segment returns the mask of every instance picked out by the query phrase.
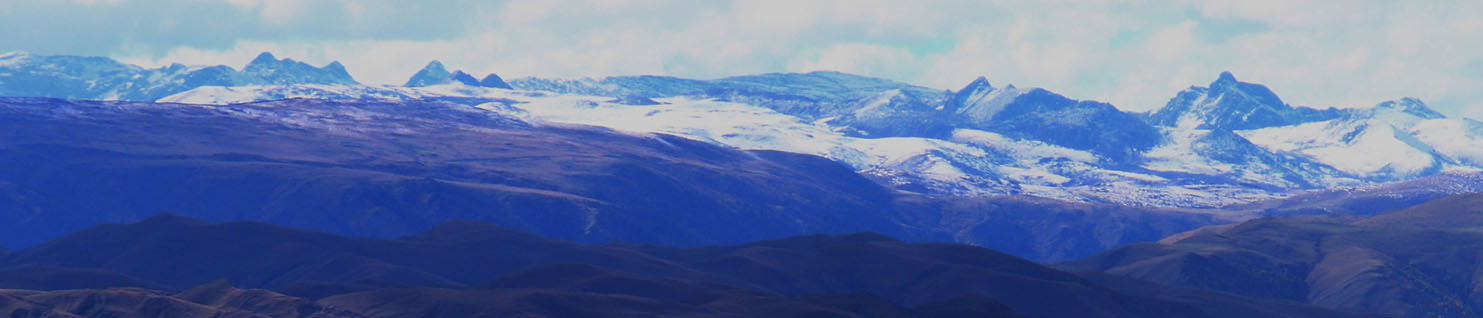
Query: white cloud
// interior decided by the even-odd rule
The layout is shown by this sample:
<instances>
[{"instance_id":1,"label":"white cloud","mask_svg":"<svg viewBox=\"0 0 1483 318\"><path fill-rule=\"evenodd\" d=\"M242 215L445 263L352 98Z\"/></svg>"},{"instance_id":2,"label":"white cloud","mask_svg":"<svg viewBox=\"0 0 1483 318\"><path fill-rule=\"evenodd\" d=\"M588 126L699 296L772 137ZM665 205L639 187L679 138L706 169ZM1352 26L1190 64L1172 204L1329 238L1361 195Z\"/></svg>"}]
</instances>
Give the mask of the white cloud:
<instances>
[{"instance_id":1,"label":"white cloud","mask_svg":"<svg viewBox=\"0 0 1483 318\"><path fill-rule=\"evenodd\" d=\"M118 5L128 0L68 0L74 3L85 5Z\"/></svg>"},{"instance_id":2,"label":"white cloud","mask_svg":"<svg viewBox=\"0 0 1483 318\"><path fill-rule=\"evenodd\" d=\"M230 4L249 11L255 11L266 20L270 22L284 22L297 17L301 16L303 5L308 1L300 0L225 0Z\"/></svg>"},{"instance_id":3,"label":"white cloud","mask_svg":"<svg viewBox=\"0 0 1483 318\"><path fill-rule=\"evenodd\" d=\"M802 72L825 70L836 71L872 76L888 76L911 73L917 64L916 57L906 49L881 45L858 43L842 43L833 45L817 53L816 58L796 62L789 67L789 71Z\"/></svg>"},{"instance_id":4,"label":"white cloud","mask_svg":"<svg viewBox=\"0 0 1483 318\"><path fill-rule=\"evenodd\" d=\"M237 39L235 46L213 50L182 44L162 56L132 57L132 61L240 65L264 49L319 65L338 58L362 82L399 84L431 58L476 74L496 72L506 77L659 74L706 78L752 73L829 69L884 77L941 88L957 89L979 75L999 85L1046 87L1071 97L1109 101L1125 109L1142 111L1161 106L1181 88L1209 83L1220 71L1230 70L1243 80L1267 84L1291 104L1321 106L1364 106L1403 96L1417 96L1452 114L1483 112L1465 103L1483 99L1483 78L1466 75L1464 66L1483 57L1483 2L1451 1L1400 4L1381 1L1219 1L1137 2L943 1L927 2L830 0L810 1L755 0L726 2L663 1L543 1L517 0L499 4L475 3L441 14L470 16L462 32L443 37L379 38L377 31L340 38ZM307 13L335 3L264 0L228 0L271 23L290 24L316 18ZM374 26L398 15L386 2L343 2L350 24Z\"/></svg>"}]
</instances>

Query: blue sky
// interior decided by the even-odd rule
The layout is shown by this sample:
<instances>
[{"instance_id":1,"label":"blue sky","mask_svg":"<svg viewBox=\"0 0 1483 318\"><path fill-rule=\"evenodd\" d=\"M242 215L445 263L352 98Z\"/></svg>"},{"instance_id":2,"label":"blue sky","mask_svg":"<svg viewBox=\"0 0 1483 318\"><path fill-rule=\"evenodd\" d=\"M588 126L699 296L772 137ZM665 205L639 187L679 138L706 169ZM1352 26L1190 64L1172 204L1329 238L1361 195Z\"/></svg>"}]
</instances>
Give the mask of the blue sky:
<instances>
[{"instance_id":1,"label":"blue sky","mask_svg":"<svg viewBox=\"0 0 1483 318\"><path fill-rule=\"evenodd\" d=\"M566 1L108 0L7 0L0 3L0 51L20 50L43 54L103 55L146 66L170 63L243 65L261 51L320 64L339 59L362 83L399 84L432 58L476 74L495 72L505 77L657 74L704 78L756 73L834 70L883 77L931 87L955 90L981 75L997 86L1044 87L1076 98L1104 100L1131 111L1158 108L1183 87L1207 84L1225 69L1242 80L1267 84L1293 105L1357 107L1406 96L1417 96L1447 114L1483 118L1483 1L945 1L796 0L694 1L640 1L618 0Z\"/></svg>"}]
</instances>

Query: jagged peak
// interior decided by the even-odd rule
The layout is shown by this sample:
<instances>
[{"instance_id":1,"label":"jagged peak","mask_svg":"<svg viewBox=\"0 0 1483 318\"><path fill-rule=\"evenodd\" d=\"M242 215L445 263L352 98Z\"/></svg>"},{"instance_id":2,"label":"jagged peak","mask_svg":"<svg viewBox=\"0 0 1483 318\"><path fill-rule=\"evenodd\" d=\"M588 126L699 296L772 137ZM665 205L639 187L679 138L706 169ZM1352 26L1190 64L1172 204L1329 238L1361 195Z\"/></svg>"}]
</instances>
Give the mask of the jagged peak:
<instances>
[{"instance_id":1,"label":"jagged peak","mask_svg":"<svg viewBox=\"0 0 1483 318\"><path fill-rule=\"evenodd\" d=\"M447 72L444 64L437 60L432 60L424 66L423 70L439 72Z\"/></svg>"},{"instance_id":2,"label":"jagged peak","mask_svg":"<svg viewBox=\"0 0 1483 318\"><path fill-rule=\"evenodd\" d=\"M1228 71L1223 71L1218 75L1217 79L1209 84L1208 88L1213 91L1220 92L1231 88L1235 88L1244 83L1239 81Z\"/></svg>"},{"instance_id":3,"label":"jagged peak","mask_svg":"<svg viewBox=\"0 0 1483 318\"><path fill-rule=\"evenodd\" d=\"M479 84L477 79L471 75L460 70L455 70L448 78L456 82L471 86L476 86Z\"/></svg>"},{"instance_id":4,"label":"jagged peak","mask_svg":"<svg viewBox=\"0 0 1483 318\"><path fill-rule=\"evenodd\" d=\"M456 80L464 83L464 79L458 78L461 74L463 78L468 76L468 80L472 80L472 77L461 71L455 74L449 72L443 64L439 61L433 60L411 77L404 86L413 87L446 84L452 81Z\"/></svg>"},{"instance_id":5,"label":"jagged peak","mask_svg":"<svg viewBox=\"0 0 1483 318\"><path fill-rule=\"evenodd\" d=\"M279 61L272 53L268 52L262 52L247 65L256 65L261 64L278 62Z\"/></svg>"},{"instance_id":6,"label":"jagged peak","mask_svg":"<svg viewBox=\"0 0 1483 318\"><path fill-rule=\"evenodd\" d=\"M514 88L510 85L499 76L494 73L491 73L479 81L479 85L485 87L499 88L508 89Z\"/></svg>"},{"instance_id":7,"label":"jagged peak","mask_svg":"<svg viewBox=\"0 0 1483 318\"><path fill-rule=\"evenodd\" d=\"M337 61L333 61L321 68L321 70L328 72L337 77L342 77L347 80L354 82L354 80L348 72L344 65Z\"/></svg>"},{"instance_id":8,"label":"jagged peak","mask_svg":"<svg viewBox=\"0 0 1483 318\"><path fill-rule=\"evenodd\" d=\"M1218 76L1216 82L1235 82L1237 81L1231 72L1227 71L1222 71Z\"/></svg>"},{"instance_id":9,"label":"jagged peak","mask_svg":"<svg viewBox=\"0 0 1483 318\"><path fill-rule=\"evenodd\" d=\"M1234 93L1243 97L1251 99L1261 104L1272 107L1285 108L1289 107L1272 91L1264 85L1255 83L1241 82L1236 79L1229 71L1223 71L1214 82L1211 83L1205 92L1212 95L1222 95L1230 93Z\"/></svg>"},{"instance_id":10,"label":"jagged peak","mask_svg":"<svg viewBox=\"0 0 1483 318\"><path fill-rule=\"evenodd\" d=\"M487 75L480 81L491 81L495 80L503 82L503 79L495 73L491 73Z\"/></svg>"},{"instance_id":11,"label":"jagged peak","mask_svg":"<svg viewBox=\"0 0 1483 318\"><path fill-rule=\"evenodd\" d=\"M986 88L992 89L992 86L985 76L979 76L968 84L962 89L959 92L980 90Z\"/></svg>"}]
</instances>

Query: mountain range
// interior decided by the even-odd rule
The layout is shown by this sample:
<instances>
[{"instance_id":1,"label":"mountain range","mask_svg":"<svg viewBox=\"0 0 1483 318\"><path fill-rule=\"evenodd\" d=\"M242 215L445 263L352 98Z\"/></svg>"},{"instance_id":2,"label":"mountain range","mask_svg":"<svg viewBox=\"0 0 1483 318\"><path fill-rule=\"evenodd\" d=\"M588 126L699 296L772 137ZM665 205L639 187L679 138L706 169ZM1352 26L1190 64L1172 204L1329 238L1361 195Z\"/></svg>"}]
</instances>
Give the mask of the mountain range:
<instances>
[{"instance_id":1,"label":"mountain range","mask_svg":"<svg viewBox=\"0 0 1483 318\"><path fill-rule=\"evenodd\" d=\"M760 74L703 80L648 75L571 79L476 77L433 60L401 86L361 86L337 62L318 67L264 53L241 69L174 65L149 70L104 58L8 53L0 56L0 211L0 260L0 313L14 317L562 317L566 316L1049 317L1483 317L1477 276L1483 191L1483 122L1443 116L1416 98L1402 98L1365 108L1315 108L1289 105L1268 88L1221 72L1211 84L1183 89L1158 110L1137 114L1100 101L1073 99L1042 88L997 87L982 77L957 90L941 90L838 72Z\"/></svg>"},{"instance_id":2,"label":"mountain range","mask_svg":"<svg viewBox=\"0 0 1483 318\"><path fill-rule=\"evenodd\" d=\"M953 241L988 246L1038 260L1067 260L1132 242L1149 241L1206 225L1234 222L1253 214L1077 203L1018 196L963 198L903 192L878 183L837 162L815 156L767 150L740 150L665 134L637 134L587 126L532 124L490 104L478 109L447 101L342 101L301 99L207 107L183 104L0 98L0 159L10 164L0 166L0 220L0 245L19 248L97 224L136 221L165 211L212 221L254 220L346 235L396 237L417 233L449 220L468 219L494 223L551 237L587 243L623 241L684 246L729 244L807 234L873 231L913 241ZM1019 237L1019 233L1061 233Z\"/></svg>"},{"instance_id":3,"label":"mountain range","mask_svg":"<svg viewBox=\"0 0 1483 318\"><path fill-rule=\"evenodd\" d=\"M1225 294L1168 288L1132 292L1114 290L1090 279L982 248L955 244L909 244L875 233L803 236L735 245L689 248L633 244L584 245L545 238L486 223L459 221L446 223L422 233L398 239L352 238L251 222L213 223L164 214L136 223L97 226L0 257L6 271L0 271L0 311L15 317L166 317L189 316L240 317L566 317L578 316L689 317L1246 317L1361 317L1365 314Z\"/></svg>"},{"instance_id":4,"label":"mountain range","mask_svg":"<svg viewBox=\"0 0 1483 318\"><path fill-rule=\"evenodd\" d=\"M995 87L982 77L955 91L933 89L886 80L834 72L781 73L698 80L661 76L625 76L573 79L518 78L507 82L492 73L481 81L462 71L449 72L440 62L431 62L402 86L358 86L336 62L320 69L265 53L240 72L226 72L222 81L182 81L170 76L135 76L144 73L195 74L208 69L231 71L225 67L195 68L170 66L156 71L121 65L108 59L11 53L0 59L0 95L211 104L225 104L298 98L353 100L440 100L476 106L493 103L529 120L601 126L628 131L666 133L743 149L765 149L817 155L833 159L894 188L923 193L955 195L1026 195L1080 202L1148 206L1210 208L1283 197L1299 191L1366 186L1452 172L1477 172L1483 167L1483 122L1445 117L1413 97L1384 102L1369 108L1319 109L1288 105L1264 85L1238 81L1231 73L1222 73L1206 87L1194 86L1175 95L1166 106L1149 113L1131 113L1102 102L1072 99L1041 88ZM125 84L88 84L121 77L133 79ZM44 85L47 91L27 85L71 81L76 85Z\"/></svg>"},{"instance_id":5,"label":"mountain range","mask_svg":"<svg viewBox=\"0 0 1483 318\"><path fill-rule=\"evenodd\" d=\"M51 97L55 98L121 100L153 100L203 86L228 86L316 84L358 85L339 62L332 62L320 68L290 59L279 59L269 53L261 53L240 71L226 66L189 66L174 64L153 69L124 64L108 58L75 56L45 56L19 52L0 54L0 96Z\"/></svg>"}]
</instances>

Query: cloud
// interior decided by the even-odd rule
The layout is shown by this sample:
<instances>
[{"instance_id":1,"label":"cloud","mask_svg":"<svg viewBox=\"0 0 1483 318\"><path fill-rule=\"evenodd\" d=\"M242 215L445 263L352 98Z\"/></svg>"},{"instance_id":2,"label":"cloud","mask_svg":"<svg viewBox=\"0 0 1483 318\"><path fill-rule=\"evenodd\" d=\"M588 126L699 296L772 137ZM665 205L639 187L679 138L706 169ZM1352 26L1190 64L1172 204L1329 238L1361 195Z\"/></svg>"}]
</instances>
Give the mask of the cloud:
<instances>
[{"instance_id":1,"label":"cloud","mask_svg":"<svg viewBox=\"0 0 1483 318\"><path fill-rule=\"evenodd\" d=\"M271 23L277 22L281 23L294 18L302 13L302 9L306 1L294 0L227 0L228 3L245 11L255 11L265 20Z\"/></svg>"},{"instance_id":2,"label":"cloud","mask_svg":"<svg viewBox=\"0 0 1483 318\"><path fill-rule=\"evenodd\" d=\"M795 63L789 67L789 71L802 72L816 71L823 70L836 71L872 76L894 76L914 72L914 68L917 64L916 57L907 49L881 45L858 43L842 43L830 46L814 54L814 58Z\"/></svg>"},{"instance_id":3,"label":"cloud","mask_svg":"<svg viewBox=\"0 0 1483 318\"><path fill-rule=\"evenodd\" d=\"M1044 87L1075 98L1105 100L1127 110L1142 111L1160 107L1181 88L1210 83L1220 71L1230 70L1241 80L1265 83L1293 105L1354 107L1405 96L1421 97L1448 114L1479 114L1477 100L1483 100L1483 43L1483 2L1297 1L934 1L930 2L821 0L655 1L600 0L422 1L413 6L390 0L111 0L72 1L14 0L0 4L0 29L23 30L0 38L0 50L19 49L48 54L108 55L140 63L243 64L262 50L320 65L338 59L362 82L399 84L429 60L437 59L452 67L480 74L494 72L506 77L656 74L708 78L753 73L830 69L882 77L940 88L957 89L977 76L986 76L997 85Z\"/></svg>"}]
</instances>

